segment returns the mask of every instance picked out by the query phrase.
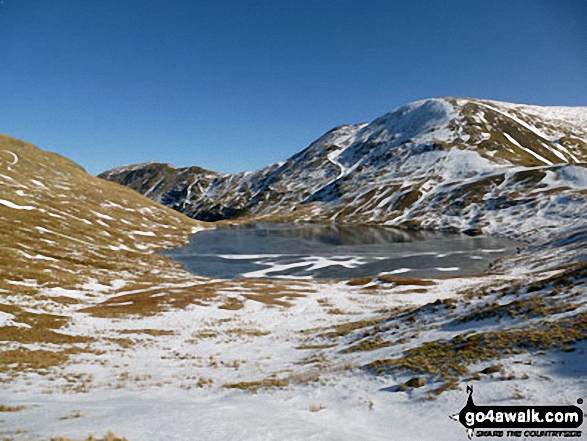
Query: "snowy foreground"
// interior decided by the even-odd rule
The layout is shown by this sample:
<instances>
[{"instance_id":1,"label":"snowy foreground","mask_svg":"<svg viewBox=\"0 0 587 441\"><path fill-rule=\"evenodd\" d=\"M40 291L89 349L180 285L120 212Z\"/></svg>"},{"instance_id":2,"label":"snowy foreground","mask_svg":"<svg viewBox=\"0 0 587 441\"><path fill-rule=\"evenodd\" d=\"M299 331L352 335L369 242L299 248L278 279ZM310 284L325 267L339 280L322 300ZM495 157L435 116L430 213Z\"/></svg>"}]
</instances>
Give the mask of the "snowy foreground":
<instances>
[{"instance_id":1,"label":"snowy foreground","mask_svg":"<svg viewBox=\"0 0 587 441\"><path fill-rule=\"evenodd\" d=\"M374 358L387 356L390 347L341 355L337 347L316 350L314 337L305 330L327 329L335 324L367 318L382 308L412 307L451 297L457 291L483 282L485 278L443 279L428 292L408 293L405 286L365 293L364 288L350 287L343 283L303 283L307 294L292 301L290 307L271 306L248 300L243 308L235 311L194 305L148 317L110 319L73 313L74 322L68 331L75 335L102 335L104 354L85 355L53 375L27 375L5 385L1 396L3 405L26 406L25 410L0 414L2 435L24 440L64 436L74 439L85 439L90 432L102 437L109 430L130 440L356 440L427 439L450 440L467 439L464 427L448 418L450 414L460 411L466 402L465 385L473 384L477 404L575 404L578 398L587 397L587 343L577 342L574 353L552 350L541 355L521 354L500 361L500 371L476 381L462 381L459 390L450 390L432 398L428 393L435 385L398 393L395 388L412 376L407 374L376 376L357 368ZM269 378L293 380L276 387L240 389L225 386ZM462 331L463 327L448 331L438 331L438 338ZM424 333L409 344L413 346L431 337ZM129 341L109 340L109 336L129 335ZM228 289L221 297L225 300L238 295Z\"/></svg>"},{"instance_id":2,"label":"snowy foreground","mask_svg":"<svg viewBox=\"0 0 587 441\"><path fill-rule=\"evenodd\" d=\"M24 412L11 414L4 425L10 428L28 427L31 432L22 439L28 439L31 434L57 435L66 433L71 437L84 437L89 433L104 434L111 429L131 440L358 440L423 439L452 440L467 439L465 430L459 423L449 419L449 414L458 412L466 403L466 393L456 391L446 392L433 402L422 398L410 399L408 395L385 391L394 381L370 380L363 377L350 376L336 379L334 385L314 387L296 387L291 390L252 394L245 392L230 392L199 390L186 391L170 386L139 392L102 390L86 394L47 396L20 394L11 397L19 402L38 406ZM515 392L524 394L524 402L546 404L574 403L578 394L585 397L585 352L587 346L582 345L582 366L573 365L560 369L569 359L556 354L542 362L540 366L524 367L523 372L530 372L535 379L514 385L508 382L477 383L476 400L483 403L512 404ZM64 420L58 418L82 411L83 418Z\"/></svg>"}]
</instances>

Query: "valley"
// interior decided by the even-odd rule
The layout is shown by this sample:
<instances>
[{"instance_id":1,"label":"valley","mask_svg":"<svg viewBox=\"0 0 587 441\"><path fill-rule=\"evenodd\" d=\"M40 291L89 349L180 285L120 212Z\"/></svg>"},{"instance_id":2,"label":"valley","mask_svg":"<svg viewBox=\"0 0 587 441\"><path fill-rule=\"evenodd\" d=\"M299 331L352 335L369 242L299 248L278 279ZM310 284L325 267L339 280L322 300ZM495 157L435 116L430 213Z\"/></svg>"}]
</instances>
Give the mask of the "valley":
<instances>
[{"instance_id":1,"label":"valley","mask_svg":"<svg viewBox=\"0 0 587 441\"><path fill-rule=\"evenodd\" d=\"M447 418L466 404L466 385L474 385L478 403L573 404L587 393L587 108L549 108L470 99L446 98L418 101L394 110L370 123L337 127L288 160L248 173L221 174L196 167L181 168L155 163L124 166L93 177L71 161L11 137L0 135L0 380L4 388L0 396L0 435L13 440L84 439L92 432L102 437L110 430L129 439L189 439L195 432L204 439L403 439L407 437L449 439L467 436L462 425ZM331 251L294 249L301 235L321 227L357 235L360 246L383 231L418 244L417 236L447 241L443 248L420 249L422 266L416 271L401 252L391 266L357 274L344 271L357 263L357 253L335 252L335 264L323 261ZM250 228L280 221L299 233L269 250L255 236L241 244L240 259L262 265L222 277L220 272L197 276L167 257L209 233ZM480 259L463 258L447 237L467 237L471 256L490 255L471 271L455 273L430 269L464 267ZM342 267L335 273L281 272L285 267ZM231 260L236 252L221 247L208 253ZM230 248L241 240L231 236L223 243ZM388 252L389 241L376 242ZM213 246L224 244L212 237Z\"/></svg>"}]
</instances>

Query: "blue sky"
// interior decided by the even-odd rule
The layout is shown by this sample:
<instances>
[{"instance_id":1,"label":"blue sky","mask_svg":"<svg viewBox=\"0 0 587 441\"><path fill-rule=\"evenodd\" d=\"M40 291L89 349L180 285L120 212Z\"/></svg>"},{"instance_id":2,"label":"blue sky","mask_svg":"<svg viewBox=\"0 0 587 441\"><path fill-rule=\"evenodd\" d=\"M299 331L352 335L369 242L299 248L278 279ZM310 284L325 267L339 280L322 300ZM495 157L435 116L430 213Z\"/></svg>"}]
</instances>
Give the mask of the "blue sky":
<instances>
[{"instance_id":1,"label":"blue sky","mask_svg":"<svg viewBox=\"0 0 587 441\"><path fill-rule=\"evenodd\" d=\"M168 162L178 166L196 165L222 172L252 170L291 156L336 125L369 121L392 109L413 100L441 96L466 96L545 105L587 105L587 2L526 0L429 1L357 0L239 0L4 0L0 7L0 131L69 157L94 174L115 166L148 161Z\"/></svg>"}]
</instances>

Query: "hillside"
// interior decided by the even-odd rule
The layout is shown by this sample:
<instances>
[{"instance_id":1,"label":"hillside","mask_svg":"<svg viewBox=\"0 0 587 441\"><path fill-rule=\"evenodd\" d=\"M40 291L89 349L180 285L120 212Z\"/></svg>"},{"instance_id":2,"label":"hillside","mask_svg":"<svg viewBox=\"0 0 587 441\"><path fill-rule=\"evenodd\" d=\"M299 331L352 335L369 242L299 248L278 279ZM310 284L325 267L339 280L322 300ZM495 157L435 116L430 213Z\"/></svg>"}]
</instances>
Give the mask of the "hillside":
<instances>
[{"instance_id":1,"label":"hillside","mask_svg":"<svg viewBox=\"0 0 587 441\"><path fill-rule=\"evenodd\" d=\"M202 228L201 224L124 188L88 175L81 167L58 155L41 150L30 144L0 134L0 340L10 343L0 352L0 373L10 376L63 363L75 352L94 352L95 336L69 335L71 312L95 305L132 287L162 286L179 289L196 281L193 276L182 271L180 266L152 252L186 243L192 230ZM60 351L55 352L56 345L63 345Z\"/></svg>"},{"instance_id":2,"label":"hillside","mask_svg":"<svg viewBox=\"0 0 587 441\"><path fill-rule=\"evenodd\" d=\"M544 228L556 229L564 218L573 217L584 208L582 193L587 187L587 108L540 107L481 100L448 98L418 101L399 108L367 124L337 127L282 164L274 164L254 172L222 175L197 168L180 168L154 163L118 168L102 173L100 177L120 183L195 219L212 220L254 217L321 222L382 223L397 226L436 228L510 235L524 239L537 222Z\"/></svg>"}]
</instances>

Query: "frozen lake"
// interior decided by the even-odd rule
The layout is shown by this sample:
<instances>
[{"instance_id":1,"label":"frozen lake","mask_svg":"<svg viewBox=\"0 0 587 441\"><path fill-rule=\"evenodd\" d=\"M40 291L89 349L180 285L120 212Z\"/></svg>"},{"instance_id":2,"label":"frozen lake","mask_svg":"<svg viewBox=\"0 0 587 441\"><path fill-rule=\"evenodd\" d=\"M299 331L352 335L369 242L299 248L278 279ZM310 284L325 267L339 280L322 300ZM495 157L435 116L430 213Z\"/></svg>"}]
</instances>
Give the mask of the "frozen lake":
<instances>
[{"instance_id":1,"label":"frozen lake","mask_svg":"<svg viewBox=\"0 0 587 441\"><path fill-rule=\"evenodd\" d=\"M502 255L513 251L516 244L510 240L492 237L424 232L412 232L377 226L344 226L334 225L257 223L234 226L223 226L213 230L201 231L192 236L190 245L162 252L183 264L188 271L201 276L228 279L244 277L251 278L291 278L348 279L357 277L393 274L414 277L430 277L477 274L487 270L489 263Z\"/></svg>"}]
</instances>

